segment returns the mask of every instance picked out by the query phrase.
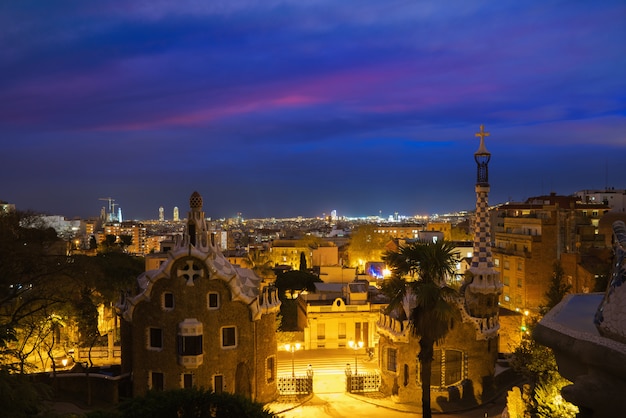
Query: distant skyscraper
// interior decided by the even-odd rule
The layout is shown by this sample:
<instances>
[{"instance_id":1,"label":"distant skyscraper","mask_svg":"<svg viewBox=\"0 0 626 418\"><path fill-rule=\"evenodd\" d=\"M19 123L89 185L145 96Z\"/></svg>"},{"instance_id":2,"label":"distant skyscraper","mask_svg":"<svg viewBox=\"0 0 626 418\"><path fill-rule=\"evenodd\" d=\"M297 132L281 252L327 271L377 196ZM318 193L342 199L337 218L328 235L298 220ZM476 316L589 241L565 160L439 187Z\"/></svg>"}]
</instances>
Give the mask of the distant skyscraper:
<instances>
[{"instance_id":1,"label":"distant skyscraper","mask_svg":"<svg viewBox=\"0 0 626 418\"><path fill-rule=\"evenodd\" d=\"M118 207L118 220L120 223L123 222L122 216L122 212L121 208Z\"/></svg>"},{"instance_id":2,"label":"distant skyscraper","mask_svg":"<svg viewBox=\"0 0 626 418\"><path fill-rule=\"evenodd\" d=\"M176 205L173 210L173 220L174 222L178 222L180 221L179 214L179 209Z\"/></svg>"},{"instance_id":3,"label":"distant skyscraper","mask_svg":"<svg viewBox=\"0 0 626 418\"><path fill-rule=\"evenodd\" d=\"M331 220L335 221L336 219L337 221L337 212L336 210L332 210L331 213Z\"/></svg>"},{"instance_id":4,"label":"distant skyscraper","mask_svg":"<svg viewBox=\"0 0 626 418\"><path fill-rule=\"evenodd\" d=\"M159 209L159 221L163 222L164 220L164 208L161 206Z\"/></svg>"}]
</instances>

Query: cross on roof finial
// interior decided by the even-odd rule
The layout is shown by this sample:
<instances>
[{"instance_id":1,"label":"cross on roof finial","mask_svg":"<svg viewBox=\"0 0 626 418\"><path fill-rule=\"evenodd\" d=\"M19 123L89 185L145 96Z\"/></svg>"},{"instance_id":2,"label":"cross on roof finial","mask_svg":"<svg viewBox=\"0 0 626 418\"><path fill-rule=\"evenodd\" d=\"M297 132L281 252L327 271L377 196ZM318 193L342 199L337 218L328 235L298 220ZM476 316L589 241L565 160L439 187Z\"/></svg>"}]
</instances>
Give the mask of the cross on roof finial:
<instances>
[{"instance_id":1,"label":"cross on roof finial","mask_svg":"<svg viewBox=\"0 0 626 418\"><path fill-rule=\"evenodd\" d=\"M474 133L476 137L480 137L480 142L478 151L476 151L475 155L490 155L489 151L487 151L487 150L484 143L484 139L485 137L490 135L490 133L484 131L484 125L480 124L480 130L478 133Z\"/></svg>"},{"instance_id":2,"label":"cross on roof finial","mask_svg":"<svg viewBox=\"0 0 626 418\"><path fill-rule=\"evenodd\" d=\"M490 135L490 133L489 132L485 132L484 130L484 126L482 123L480 126L480 132L476 133L475 134L476 137L480 137L481 138L481 142L485 139L483 138Z\"/></svg>"}]
</instances>

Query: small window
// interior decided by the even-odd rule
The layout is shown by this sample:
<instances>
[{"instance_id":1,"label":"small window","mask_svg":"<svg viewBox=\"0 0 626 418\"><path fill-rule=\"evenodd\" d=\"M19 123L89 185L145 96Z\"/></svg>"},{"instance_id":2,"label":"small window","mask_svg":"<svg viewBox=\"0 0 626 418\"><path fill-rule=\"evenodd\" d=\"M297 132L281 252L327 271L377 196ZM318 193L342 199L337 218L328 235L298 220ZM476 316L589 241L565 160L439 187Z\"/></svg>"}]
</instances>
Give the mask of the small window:
<instances>
[{"instance_id":1,"label":"small window","mask_svg":"<svg viewBox=\"0 0 626 418\"><path fill-rule=\"evenodd\" d=\"M387 351L387 370L389 371L396 372L396 358L397 350L394 348L388 348Z\"/></svg>"},{"instance_id":2,"label":"small window","mask_svg":"<svg viewBox=\"0 0 626 418\"><path fill-rule=\"evenodd\" d=\"M214 310L215 309L219 309L219 293L215 292L209 292L207 297L208 301L208 309Z\"/></svg>"},{"instance_id":3,"label":"small window","mask_svg":"<svg viewBox=\"0 0 626 418\"><path fill-rule=\"evenodd\" d=\"M406 364L404 364L403 383L403 385L406 387L408 385L409 381L409 366Z\"/></svg>"},{"instance_id":4,"label":"small window","mask_svg":"<svg viewBox=\"0 0 626 418\"><path fill-rule=\"evenodd\" d=\"M163 391L164 389L164 376L162 372L156 372L152 371L151 373L150 371L150 377L149 386L151 390L159 391Z\"/></svg>"},{"instance_id":5,"label":"small window","mask_svg":"<svg viewBox=\"0 0 626 418\"><path fill-rule=\"evenodd\" d=\"M213 391L216 393L222 393L223 391L223 375L214 375L213 378Z\"/></svg>"},{"instance_id":6,"label":"small window","mask_svg":"<svg viewBox=\"0 0 626 418\"><path fill-rule=\"evenodd\" d=\"M162 303L165 310L172 310L174 307L174 297L173 293L169 292L164 292L163 295Z\"/></svg>"},{"instance_id":7,"label":"small window","mask_svg":"<svg viewBox=\"0 0 626 418\"><path fill-rule=\"evenodd\" d=\"M510 262L507 260L505 260L504 263L504 269L508 270L510 267Z\"/></svg>"},{"instance_id":8,"label":"small window","mask_svg":"<svg viewBox=\"0 0 626 418\"><path fill-rule=\"evenodd\" d=\"M517 283L517 287L520 288L522 287L522 279L520 278L518 278Z\"/></svg>"},{"instance_id":9,"label":"small window","mask_svg":"<svg viewBox=\"0 0 626 418\"><path fill-rule=\"evenodd\" d=\"M181 387L185 389L188 389L193 388L194 384L194 380L193 375L192 373L184 373L182 374L181 383Z\"/></svg>"},{"instance_id":10,"label":"small window","mask_svg":"<svg viewBox=\"0 0 626 418\"><path fill-rule=\"evenodd\" d=\"M148 337L149 339L148 344L149 342L148 348L151 349L159 349L159 350L163 348L163 334L162 329L158 328L149 328L149 333Z\"/></svg>"},{"instance_id":11,"label":"small window","mask_svg":"<svg viewBox=\"0 0 626 418\"><path fill-rule=\"evenodd\" d=\"M270 383L274 382L275 378L276 369L275 368L275 357L272 356L267 358L266 369L266 378L268 383Z\"/></svg>"},{"instance_id":12,"label":"small window","mask_svg":"<svg viewBox=\"0 0 626 418\"><path fill-rule=\"evenodd\" d=\"M504 276L503 279L503 284L507 286L509 286L510 282L510 280L508 276Z\"/></svg>"},{"instance_id":13,"label":"small window","mask_svg":"<svg viewBox=\"0 0 626 418\"><path fill-rule=\"evenodd\" d=\"M221 329L222 339L221 337L222 344L222 348L236 347L237 342L236 337L236 327L232 326L222 327Z\"/></svg>"},{"instance_id":14,"label":"small window","mask_svg":"<svg viewBox=\"0 0 626 418\"><path fill-rule=\"evenodd\" d=\"M319 323L318 321L317 328L317 339L320 340L325 340L325 324L323 323Z\"/></svg>"},{"instance_id":15,"label":"small window","mask_svg":"<svg viewBox=\"0 0 626 418\"><path fill-rule=\"evenodd\" d=\"M346 324L345 322L342 322L338 323L338 339L346 339Z\"/></svg>"}]
</instances>

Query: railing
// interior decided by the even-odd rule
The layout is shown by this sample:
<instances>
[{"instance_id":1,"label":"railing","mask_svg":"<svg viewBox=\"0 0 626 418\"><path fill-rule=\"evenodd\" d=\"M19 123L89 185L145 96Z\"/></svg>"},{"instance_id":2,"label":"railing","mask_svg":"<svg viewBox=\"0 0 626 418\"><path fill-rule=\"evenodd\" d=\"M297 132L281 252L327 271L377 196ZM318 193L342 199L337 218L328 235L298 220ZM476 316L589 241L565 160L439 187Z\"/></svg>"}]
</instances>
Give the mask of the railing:
<instances>
[{"instance_id":1,"label":"railing","mask_svg":"<svg viewBox=\"0 0 626 418\"><path fill-rule=\"evenodd\" d=\"M282 395L291 395L308 394L313 393L313 376L307 376L279 376L277 382L278 391Z\"/></svg>"},{"instance_id":2,"label":"railing","mask_svg":"<svg viewBox=\"0 0 626 418\"><path fill-rule=\"evenodd\" d=\"M113 348L112 353L112 358L110 357L110 353L108 347L95 346L91 350L91 358L94 359L109 359L109 360L121 358L121 349L117 346ZM78 360L85 360L89 358L89 348L78 348Z\"/></svg>"},{"instance_id":3,"label":"railing","mask_svg":"<svg viewBox=\"0 0 626 418\"><path fill-rule=\"evenodd\" d=\"M379 389L381 383L381 379L380 375L376 372L369 372L367 373L361 373L354 375L346 373L346 388L347 392L352 393L377 392Z\"/></svg>"}]
</instances>

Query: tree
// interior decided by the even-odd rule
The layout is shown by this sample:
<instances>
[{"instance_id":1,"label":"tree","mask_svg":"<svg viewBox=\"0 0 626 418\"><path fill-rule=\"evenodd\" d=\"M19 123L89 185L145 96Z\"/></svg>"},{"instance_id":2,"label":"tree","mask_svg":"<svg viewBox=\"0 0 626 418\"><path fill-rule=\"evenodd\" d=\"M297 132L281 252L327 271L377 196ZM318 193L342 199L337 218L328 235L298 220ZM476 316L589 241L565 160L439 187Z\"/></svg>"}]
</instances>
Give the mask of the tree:
<instances>
[{"instance_id":1,"label":"tree","mask_svg":"<svg viewBox=\"0 0 626 418\"><path fill-rule=\"evenodd\" d=\"M301 271L305 271L307 270L307 266L306 255L304 252L301 252L300 255L300 261L299 270Z\"/></svg>"},{"instance_id":2,"label":"tree","mask_svg":"<svg viewBox=\"0 0 626 418\"><path fill-rule=\"evenodd\" d=\"M419 338L420 352L417 357L421 365L422 397L422 409L423 417L428 418L432 417L430 393L432 363L434 356L434 345L444 339L448 332L454 309L453 303L458 293L446 285L446 278L454 273L459 256L451 243L442 240L435 242L419 242L399 247L398 251L389 251L384 254L383 259L389 267L393 276L384 283L383 289L391 299L387 311L393 310L408 300L414 301L408 317L413 335Z\"/></svg>"},{"instance_id":3,"label":"tree","mask_svg":"<svg viewBox=\"0 0 626 418\"><path fill-rule=\"evenodd\" d=\"M256 249L248 252L246 256L242 261L242 263L245 267L249 268L255 272L258 276L265 280L271 281L275 280L276 276L272 268L272 263L270 259L265 252Z\"/></svg>"},{"instance_id":4,"label":"tree","mask_svg":"<svg viewBox=\"0 0 626 418\"><path fill-rule=\"evenodd\" d=\"M120 235L120 240L119 244L123 251L126 251L127 248L132 245L133 237L132 235Z\"/></svg>"},{"instance_id":5,"label":"tree","mask_svg":"<svg viewBox=\"0 0 626 418\"><path fill-rule=\"evenodd\" d=\"M560 262L556 261L553 266L553 273L549 288L545 294L546 302L546 306L542 307L542 313L544 314L557 305L571 289L571 285L565 282L564 277L565 273Z\"/></svg>"},{"instance_id":6,"label":"tree","mask_svg":"<svg viewBox=\"0 0 626 418\"><path fill-rule=\"evenodd\" d=\"M310 292L315 292L315 282L322 282L322 280L314 274L305 271L295 270L290 270L279 275L276 280L275 284L279 291L279 296L283 296L286 292L290 291L292 294L296 292L306 290Z\"/></svg>"},{"instance_id":7,"label":"tree","mask_svg":"<svg viewBox=\"0 0 626 418\"><path fill-rule=\"evenodd\" d=\"M560 389L564 386L571 383L559 374L554 354L551 349L538 343L532 336L532 331L537 322L533 322L527 325L530 332L523 334L521 344L515 349L511 364L514 370L522 374L529 383L530 394L526 407L528 412L542 418L557 417L569 418L576 416L577 408L560 397ZM563 283L564 272L559 262L555 262L552 279L548 290L545 294L545 306L540 310L545 314L560 302L570 289L570 285Z\"/></svg>"},{"instance_id":8,"label":"tree","mask_svg":"<svg viewBox=\"0 0 626 418\"><path fill-rule=\"evenodd\" d=\"M386 249L385 246L391 240L391 236L387 234L382 234L376 231L376 225L360 225L351 235L347 251L349 259L349 265L352 267L364 267L364 263L371 261L380 261Z\"/></svg>"},{"instance_id":9,"label":"tree","mask_svg":"<svg viewBox=\"0 0 626 418\"><path fill-rule=\"evenodd\" d=\"M66 255L67 243L58 238L54 229L45 227L39 215L26 212L12 212L0 214L0 327L3 331L0 340L13 339L15 349L3 351L3 364L8 365L13 361L19 367L19 371L24 372L29 355L37 353L43 340L49 333L48 321L58 310L62 310L64 305L73 295L72 284L67 275L72 262Z\"/></svg>"}]
</instances>

